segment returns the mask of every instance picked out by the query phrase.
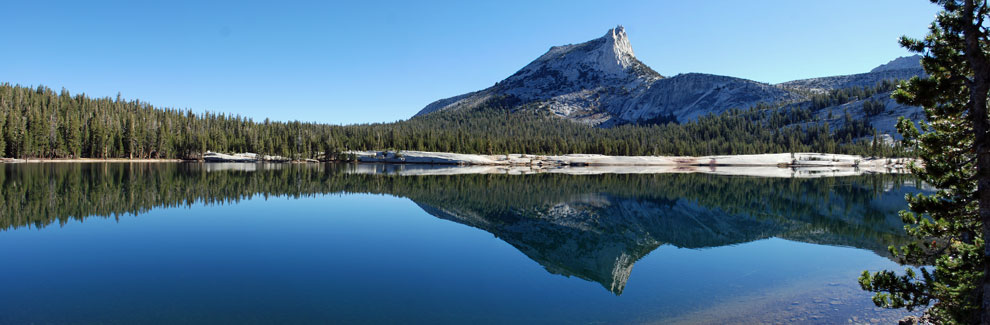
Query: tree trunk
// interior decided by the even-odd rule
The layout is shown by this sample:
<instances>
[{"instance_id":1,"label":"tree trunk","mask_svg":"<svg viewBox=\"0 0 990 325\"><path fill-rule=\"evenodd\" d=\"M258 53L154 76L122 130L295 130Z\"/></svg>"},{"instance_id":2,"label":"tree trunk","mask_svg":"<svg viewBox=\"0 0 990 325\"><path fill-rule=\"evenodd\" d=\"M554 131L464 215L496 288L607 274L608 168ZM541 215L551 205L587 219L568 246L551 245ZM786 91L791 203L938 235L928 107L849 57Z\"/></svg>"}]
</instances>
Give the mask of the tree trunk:
<instances>
[{"instance_id":1,"label":"tree trunk","mask_svg":"<svg viewBox=\"0 0 990 325\"><path fill-rule=\"evenodd\" d=\"M973 124L974 140L973 144L977 158L977 167L976 174L977 182L978 212L982 225L982 233L984 241L984 247L982 295L980 314L982 324L990 324L990 262L990 218L990 147L988 141L990 126L990 118L987 111L988 97L990 93L990 63L987 56L984 52L980 35L980 30L983 19L976 20L974 14L979 14L976 7L975 0L966 0L964 6L964 17L966 24L963 30L966 46L966 58L973 72L973 78L970 85L970 101L969 114Z\"/></svg>"},{"instance_id":2,"label":"tree trunk","mask_svg":"<svg viewBox=\"0 0 990 325\"><path fill-rule=\"evenodd\" d=\"M982 223L982 231L984 242L984 254L983 263L984 269L982 293L981 324L990 324L990 151L987 146L988 126L986 106L987 102L986 96L990 87L990 82L984 81L982 86L973 88L974 95L981 96L982 100L973 100L972 112L975 137L974 145L977 156L977 183L978 209L979 217ZM983 93L975 93L980 89Z\"/></svg>"}]
</instances>

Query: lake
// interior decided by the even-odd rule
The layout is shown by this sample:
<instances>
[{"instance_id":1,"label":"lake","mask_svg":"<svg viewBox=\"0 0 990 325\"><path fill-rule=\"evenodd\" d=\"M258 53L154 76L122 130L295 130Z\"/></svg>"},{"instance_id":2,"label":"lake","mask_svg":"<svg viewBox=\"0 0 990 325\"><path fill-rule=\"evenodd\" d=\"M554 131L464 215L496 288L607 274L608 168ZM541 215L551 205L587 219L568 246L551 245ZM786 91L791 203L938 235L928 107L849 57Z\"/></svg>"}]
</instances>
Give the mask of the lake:
<instances>
[{"instance_id":1,"label":"lake","mask_svg":"<svg viewBox=\"0 0 990 325\"><path fill-rule=\"evenodd\" d=\"M186 163L60 163L0 165L0 323L239 323L773 323L891 323L909 313L876 308L856 281L862 270L901 269L886 250L908 240L897 212L907 207L903 195L919 191L918 183L906 175L869 175L804 179L692 174L465 174L403 175L390 166L319 164L250 165Z\"/></svg>"}]
</instances>

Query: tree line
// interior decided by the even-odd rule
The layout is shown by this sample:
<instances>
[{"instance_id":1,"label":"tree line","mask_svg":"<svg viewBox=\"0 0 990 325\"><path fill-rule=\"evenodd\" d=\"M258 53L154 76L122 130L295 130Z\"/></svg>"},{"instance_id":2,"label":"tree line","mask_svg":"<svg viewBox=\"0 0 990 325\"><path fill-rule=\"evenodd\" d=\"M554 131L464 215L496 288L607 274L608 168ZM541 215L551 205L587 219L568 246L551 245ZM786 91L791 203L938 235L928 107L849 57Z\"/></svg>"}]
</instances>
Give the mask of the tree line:
<instances>
[{"instance_id":1,"label":"tree line","mask_svg":"<svg viewBox=\"0 0 990 325\"><path fill-rule=\"evenodd\" d=\"M874 155L907 155L905 148L871 145L877 141L862 140L874 133L868 121L848 118L841 127L830 127L828 123L807 123L813 114L806 108L782 108L762 105L746 109L734 109L720 115L709 115L684 123L664 123L596 128L555 117L533 105L511 108L494 105L472 110L440 112L397 122L348 125L337 125L303 122L257 121L237 115L156 107L143 101L109 97L91 98L84 94L73 95L64 89L58 92L43 86L33 88L0 83L0 156L18 158L163 158L196 159L206 152L250 152L301 159L339 159L348 150L408 150L492 154L518 153L539 154L587 153L613 155L690 155L774 153L804 151Z\"/></svg>"}]
</instances>

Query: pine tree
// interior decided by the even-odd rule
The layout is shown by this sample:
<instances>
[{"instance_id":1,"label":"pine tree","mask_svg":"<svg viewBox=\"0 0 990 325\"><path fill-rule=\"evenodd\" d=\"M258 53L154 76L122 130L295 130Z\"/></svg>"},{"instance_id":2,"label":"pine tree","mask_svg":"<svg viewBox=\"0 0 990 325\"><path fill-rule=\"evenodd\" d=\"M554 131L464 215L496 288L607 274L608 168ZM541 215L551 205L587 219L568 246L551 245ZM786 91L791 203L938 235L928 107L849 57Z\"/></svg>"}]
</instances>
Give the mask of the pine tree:
<instances>
[{"instance_id":1,"label":"pine tree","mask_svg":"<svg viewBox=\"0 0 990 325\"><path fill-rule=\"evenodd\" d=\"M7 125L4 136L7 144L7 157L20 157L23 152L23 145L24 123L19 107L10 107L9 114L7 117Z\"/></svg>"},{"instance_id":2,"label":"pine tree","mask_svg":"<svg viewBox=\"0 0 990 325\"><path fill-rule=\"evenodd\" d=\"M913 142L924 165L912 167L919 178L938 189L935 194L908 196L910 212L902 212L908 233L917 239L912 243L893 251L902 261L918 265L934 265L934 271L921 267L920 275L909 268L901 276L892 271L864 272L860 279L863 289L875 292L874 301L877 305L894 308L923 308L935 302L926 312L929 321L936 323L990 323L990 302L988 254L990 249L984 242L990 232L990 138L987 132L990 127L990 118L987 113L987 100L990 93L990 68L988 32L984 22L990 17L987 0L939 0L934 2L944 7L930 27L930 33L922 40L902 38L901 44L912 51L924 54L922 64L929 76L925 79L915 78L901 85L893 96L899 103L923 106L928 122L922 122L920 132L912 122L902 118L897 126L907 141Z\"/></svg>"}]
</instances>

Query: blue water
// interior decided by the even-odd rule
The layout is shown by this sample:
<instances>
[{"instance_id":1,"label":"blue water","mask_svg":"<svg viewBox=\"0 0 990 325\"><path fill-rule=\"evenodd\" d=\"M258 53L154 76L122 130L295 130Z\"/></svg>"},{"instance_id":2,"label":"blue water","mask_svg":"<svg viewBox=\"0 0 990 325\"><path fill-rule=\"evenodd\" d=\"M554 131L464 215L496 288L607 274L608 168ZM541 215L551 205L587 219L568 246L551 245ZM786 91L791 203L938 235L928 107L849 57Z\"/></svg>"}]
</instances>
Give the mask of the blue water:
<instances>
[{"instance_id":1,"label":"blue water","mask_svg":"<svg viewBox=\"0 0 990 325\"><path fill-rule=\"evenodd\" d=\"M816 236L818 230L828 231L828 223L810 223L811 232L757 233L757 238L724 245L684 248L665 242L652 242L633 265L623 286L595 276L602 270L582 262L600 257L586 255L625 245L613 240L602 244L567 236L549 241L530 238L547 232L529 232L507 239L513 232L490 231L428 213L423 204L399 194L373 194L333 190L322 193L254 195L214 203L163 204L138 213L103 214L47 224L12 224L0 236L0 323L597 323L662 323L763 322L830 323L869 319L894 320L904 313L876 309L856 284L856 276L865 269L903 269L877 251L852 245L810 243L827 239L797 240L782 237ZM601 208L620 206L623 212L654 200L626 202L616 193L607 193L608 201L583 199L564 215L564 221L594 213L596 220L611 216ZM461 206L457 216L476 216L511 230L546 215L486 216L485 209L471 210ZM690 207L734 217L725 207L712 208L688 199L676 199L670 211ZM893 214L898 190L879 191L873 202ZM890 215L869 225L899 237ZM459 201L446 195L420 197L434 204ZM529 176L501 176L508 182L530 182ZM626 231L617 236L642 240L643 232ZM739 218L769 219L793 217L743 214ZM439 184L457 182L456 175L429 181ZM10 175L29 172L7 168L7 186L14 184ZM585 223L577 229L584 235L597 236ZM726 232L701 222L715 236ZM625 247L617 250L633 255L642 250ZM203 172L190 169L180 175L195 177ZM608 254L604 274L614 260ZM249 172L230 177L254 177ZM850 242L875 240L854 237ZM391 178L381 178L384 183L397 182ZM547 252L578 252L571 255Z\"/></svg>"}]
</instances>

